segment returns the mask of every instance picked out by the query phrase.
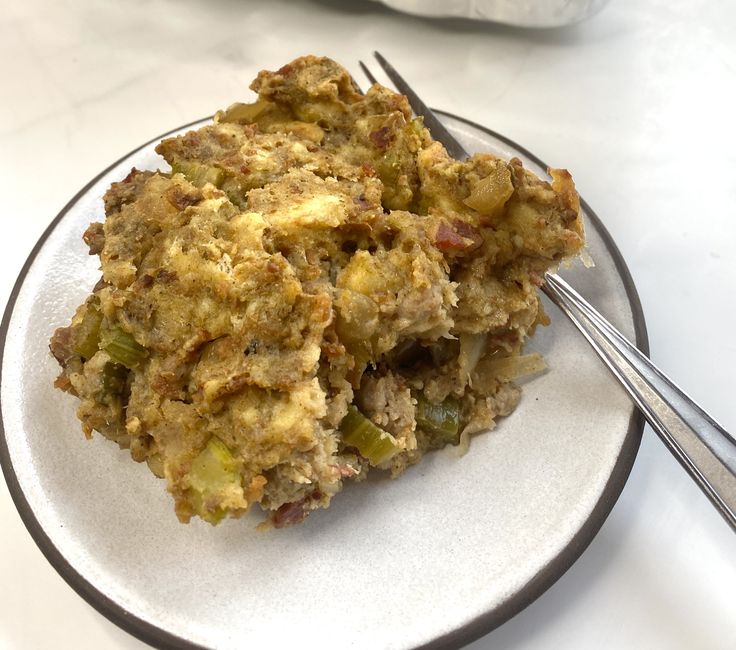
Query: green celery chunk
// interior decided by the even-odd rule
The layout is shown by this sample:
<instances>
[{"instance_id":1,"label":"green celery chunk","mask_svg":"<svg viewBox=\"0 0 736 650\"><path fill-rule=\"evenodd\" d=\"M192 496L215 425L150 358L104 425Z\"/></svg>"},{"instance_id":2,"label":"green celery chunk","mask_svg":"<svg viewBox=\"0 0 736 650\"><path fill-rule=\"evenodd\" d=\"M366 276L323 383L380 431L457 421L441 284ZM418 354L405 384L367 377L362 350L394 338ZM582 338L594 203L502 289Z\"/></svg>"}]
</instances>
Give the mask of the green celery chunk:
<instances>
[{"instance_id":1,"label":"green celery chunk","mask_svg":"<svg viewBox=\"0 0 736 650\"><path fill-rule=\"evenodd\" d=\"M213 436L192 463L189 474L189 478L191 487L188 493L189 500L198 515L208 523L217 524L225 515L227 511L219 505L220 497L233 487L237 489L241 487L240 475L237 469L237 464L233 455L226 445L218 438Z\"/></svg>"},{"instance_id":2,"label":"green celery chunk","mask_svg":"<svg viewBox=\"0 0 736 650\"><path fill-rule=\"evenodd\" d=\"M385 154L377 161L375 166L379 177L384 183L392 186L396 184L401 171L401 162L399 156L394 151L390 151Z\"/></svg>"},{"instance_id":3,"label":"green celery chunk","mask_svg":"<svg viewBox=\"0 0 736 650\"><path fill-rule=\"evenodd\" d=\"M236 461L229 449L218 437L212 436L206 446L193 461L190 472L190 484L196 490L201 492L214 491L235 481L238 477L236 470Z\"/></svg>"},{"instance_id":4,"label":"green celery chunk","mask_svg":"<svg viewBox=\"0 0 736 650\"><path fill-rule=\"evenodd\" d=\"M366 417L353 405L349 405L347 414L343 419L340 425L340 429L344 443L349 446L354 447L367 459L371 465L379 465L394 456L399 450L399 446L394 437L390 434L377 426Z\"/></svg>"},{"instance_id":5,"label":"green celery chunk","mask_svg":"<svg viewBox=\"0 0 736 650\"><path fill-rule=\"evenodd\" d=\"M219 168L192 161L177 161L172 164L172 173L182 173L192 184L198 187L203 187L206 183L210 183L218 187L221 185L224 179L224 172Z\"/></svg>"},{"instance_id":6,"label":"green celery chunk","mask_svg":"<svg viewBox=\"0 0 736 650\"><path fill-rule=\"evenodd\" d=\"M416 134L420 136L422 135L424 127L423 117L419 116L414 118L408 123L408 128Z\"/></svg>"},{"instance_id":7,"label":"green celery chunk","mask_svg":"<svg viewBox=\"0 0 736 650\"><path fill-rule=\"evenodd\" d=\"M96 299L87 303L83 319L77 327L76 334L76 344L73 350L85 359L89 359L99 350L99 339L100 327L102 320L102 314Z\"/></svg>"},{"instance_id":8,"label":"green celery chunk","mask_svg":"<svg viewBox=\"0 0 736 650\"><path fill-rule=\"evenodd\" d=\"M416 397L417 401L415 416L418 428L431 435L437 444L457 444L459 431L461 405L459 400L449 397L439 404L429 401L422 393Z\"/></svg>"},{"instance_id":9,"label":"green celery chunk","mask_svg":"<svg viewBox=\"0 0 736 650\"><path fill-rule=\"evenodd\" d=\"M125 331L118 324L103 333L102 341L104 350L109 354L112 361L131 369L135 368L149 355L145 348L135 341L132 335Z\"/></svg>"}]
</instances>

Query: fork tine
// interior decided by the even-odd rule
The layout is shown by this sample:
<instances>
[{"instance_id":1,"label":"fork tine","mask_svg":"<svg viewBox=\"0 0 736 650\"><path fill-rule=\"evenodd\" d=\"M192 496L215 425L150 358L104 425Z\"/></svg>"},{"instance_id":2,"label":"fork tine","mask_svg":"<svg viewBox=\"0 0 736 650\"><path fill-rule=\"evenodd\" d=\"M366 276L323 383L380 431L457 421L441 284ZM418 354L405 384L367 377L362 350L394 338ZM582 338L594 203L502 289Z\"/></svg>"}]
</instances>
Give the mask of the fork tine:
<instances>
[{"instance_id":1,"label":"fork tine","mask_svg":"<svg viewBox=\"0 0 736 650\"><path fill-rule=\"evenodd\" d=\"M415 115L423 117L425 126L429 129L435 139L443 144L451 156L457 159L461 159L469 157L468 153L458 141L450 133L431 110L385 58L378 52L374 50L374 56L386 74L393 83L398 91L406 96ZM362 69L366 72L366 67L361 63Z\"/></svg>"},{"instance_id":2,"label":"fork tine","mask_svg":"<svg viewBox=\"0 0 736 650\"><path fill-rule=\"evenodd\" d=\"M359 65L367 78L372 85L378 83L375 77L368 68L363 62L364 61L359 61Z\"/></svg>"}]
</instances>

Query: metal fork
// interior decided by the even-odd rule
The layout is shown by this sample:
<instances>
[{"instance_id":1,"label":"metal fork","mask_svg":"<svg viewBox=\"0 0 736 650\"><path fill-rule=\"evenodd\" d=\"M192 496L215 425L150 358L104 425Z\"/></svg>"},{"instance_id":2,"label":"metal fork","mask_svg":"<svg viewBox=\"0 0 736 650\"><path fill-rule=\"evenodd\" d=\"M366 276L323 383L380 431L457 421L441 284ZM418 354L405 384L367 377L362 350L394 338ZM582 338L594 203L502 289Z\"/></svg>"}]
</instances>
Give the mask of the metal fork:
<instances>
[{"instance_id":1,"label":"metal fork","mask_svg":"<svg viewBox=\"0 0 736 650\"><path fill-rule=\"evenodd\" d=\"M671 380L564 280L556 273L547 273L542 290L577 327L628 393L647 421L736 533L736 440L703 409ZM450 155L457 159L469 158L469 154L407 83L379 52L373 52L376 60L399 92L406 96L415 114L424 118L424 123L435 138L443 144ZM360 60L361 68L371 83L378 83L367 66Z\"/></svg>"}]
</instances>

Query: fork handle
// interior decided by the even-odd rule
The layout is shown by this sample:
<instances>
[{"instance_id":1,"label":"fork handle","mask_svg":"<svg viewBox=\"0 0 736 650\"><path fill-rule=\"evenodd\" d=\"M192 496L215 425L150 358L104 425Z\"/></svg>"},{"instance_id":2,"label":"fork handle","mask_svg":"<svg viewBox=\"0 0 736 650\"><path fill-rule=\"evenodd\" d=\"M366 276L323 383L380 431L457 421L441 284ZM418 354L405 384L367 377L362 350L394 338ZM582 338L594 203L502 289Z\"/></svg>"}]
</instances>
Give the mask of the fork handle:
<instances>
[{"instance_id":1,"label":"fork handle","mask_svg":"<svg viewBox=\"0 0 736 650\"><path fill-rule=\"evenodd\" d=\"M675 384L568 284L557 275L547 273L543 291L575 324L629 394L647 421L736 533L736 441L697 404Z\"/></svg>"}]
</instances>

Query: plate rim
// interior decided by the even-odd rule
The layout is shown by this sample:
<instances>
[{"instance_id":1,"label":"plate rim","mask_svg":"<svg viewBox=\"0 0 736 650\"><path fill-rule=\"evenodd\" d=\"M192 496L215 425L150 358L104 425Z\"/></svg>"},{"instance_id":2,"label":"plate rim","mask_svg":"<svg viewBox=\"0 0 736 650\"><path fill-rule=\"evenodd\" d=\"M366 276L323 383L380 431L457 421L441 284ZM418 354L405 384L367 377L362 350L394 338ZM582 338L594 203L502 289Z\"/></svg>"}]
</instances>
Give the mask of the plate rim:
<instances>
[{"instance_id":1,"label":"plate rim","mask_svg":"<svg viewBox=\"0 0 736 650\"><path fill-rule=\"evenodd\" d=\"M607 518L625 486L639 449L645 422L642 413L635 409L632 413L622 447L600 497L587 519L563 549L551 560L519 591L500 605L448 633L415 648L419 650L441 650L461 647L489 633L529 606L563 576L590 544ZM207 648L169 632L136 616L111 599L75 570L51 540L37 519L20 486L10 455L5 432L2 402L0 395L0 463L10 495L23 523L42 554L64 581L93 608L117 626L141 641L165 650L181 648L203 650ZM9 325L17 299L28 272L43 245L57 225L84 194L105 175L124 160L144 148L174 133L208 120L210 116L190 122L151 139L125 154L101 171L74 195L45 229L25 260L8 298L0 325L0 385L2 385L3 364ZM581 204L595 227L612 259L621 279L632 313L636 345L645 355L649 356L649 341L643 310L632 276L615 241L599 217L581 196ZM438 114L451 118L491 136L521 152L545 170L549 168L541 159L511 139L487 127L447 111L432 109Z\"/></svg>"}]
</instances>

